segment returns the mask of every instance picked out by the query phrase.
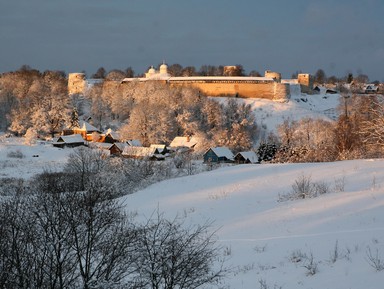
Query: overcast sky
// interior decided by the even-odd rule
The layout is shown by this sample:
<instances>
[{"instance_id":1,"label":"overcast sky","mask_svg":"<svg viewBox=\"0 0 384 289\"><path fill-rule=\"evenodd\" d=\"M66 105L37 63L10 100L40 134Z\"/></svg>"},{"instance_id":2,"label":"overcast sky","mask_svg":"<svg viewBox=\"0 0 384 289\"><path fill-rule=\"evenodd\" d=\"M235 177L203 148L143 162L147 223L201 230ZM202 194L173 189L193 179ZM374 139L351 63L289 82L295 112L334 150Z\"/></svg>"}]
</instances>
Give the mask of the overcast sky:
<instances>
[{"instance_id":1,"label":"overcast sky","mask_svg":"<svg viewBox=\"0 0 384 289\"><path fill-rule=\"evenodd\" d=\"M69 72L86 71L90 76L101 66L107 70L133 68L136 73L142 73L151 65L159 65L164 59L167 64L180 63L183 67L192 65L199 69L203 64L218 65L242 64L247 73L254 69L262 73L267 69L280 72L288 79L295 71L314 73L321 67L327 75L345 76L349 71L355 75L360 73L367 74L371 81L376 80L384 81L384 0L276 0L272 1L244 0L59 0L0 0L0 72L15 70L24 64L40 70L63 70Z\"/></svg>"}]
</instances>

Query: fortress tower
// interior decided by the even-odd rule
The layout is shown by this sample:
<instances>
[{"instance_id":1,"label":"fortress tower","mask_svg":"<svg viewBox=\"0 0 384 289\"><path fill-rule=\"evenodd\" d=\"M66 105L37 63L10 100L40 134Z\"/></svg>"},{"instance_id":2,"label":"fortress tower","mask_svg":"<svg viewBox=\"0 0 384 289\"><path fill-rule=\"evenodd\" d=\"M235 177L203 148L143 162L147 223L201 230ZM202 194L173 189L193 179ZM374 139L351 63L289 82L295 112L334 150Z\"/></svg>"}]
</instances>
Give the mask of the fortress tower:
<instances>
[{"instance_id":1,"label":"fortress tower","mask_svg":"<svg viewBox=\"0 0 384 289\"><path fill-rule=\"evenodd\" d=\"M300 84L301 90L303 93L307 93L309 94L313 93L313 88L314 80L311 74L298 74L298 83Z\"/></svg>"},{"instance_id":2,"label":"fortress tower","mask_svg":"<svg viewBox=\"0 0 384 289\"><path fill-rule=\"evenodd\" d=\"M76 94L83 94L85 90L86 86L86 78L84 73L69 73L68 76L68 91L69 95Z\"/></svg>"}]
</instances>

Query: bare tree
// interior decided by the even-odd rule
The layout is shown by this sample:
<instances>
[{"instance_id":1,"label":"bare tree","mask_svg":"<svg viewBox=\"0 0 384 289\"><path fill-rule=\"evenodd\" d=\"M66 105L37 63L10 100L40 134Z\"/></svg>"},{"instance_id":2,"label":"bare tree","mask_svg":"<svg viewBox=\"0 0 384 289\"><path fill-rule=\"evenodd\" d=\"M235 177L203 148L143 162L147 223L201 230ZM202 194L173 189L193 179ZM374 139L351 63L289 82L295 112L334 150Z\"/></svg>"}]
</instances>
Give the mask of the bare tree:
<instances>
[{"instance_id":1,"label":"bare tree","mask_svg":"<svg viewBox=\"0 0 384 289\"><path fill-rule=\"evenodd\" d=\"M135 257L134 252L135 229L131 225L130 221L123 212L121 206L114 200L108 191L103 190L100 182L94 181L91 187L84 192L71 195L71 199L66 208L67 219L69 224L72 244L76 257L76 263L82 282L82 287L86 289L91 288L97 288L107 283L110 289L119 284L135 270L130 266Z\"/></svg>"},{"instance_id":2,"label":"bare tree","mask_svg":"<svg viewBox=\"0 0 384 289\"><path fill-rule=\"evenodd\" d=\"M90 179L90 176L100 172L102 168L105 164L105 159L102 152L84 147L79 147L72 152L69 156L64 171L67 172L72 173L75 181L79 184L80 190L84 190L88 184Z\"/></svg>"},{"instance_id":3,"label":"bare tree","mask_svg":"<svg viewBox=\"0 0 384 289\"><path fill-rule=\"evenodd\" d=\"M206 224L199 226L189 227L182 221L176 218L171 221L165 219L161 214L157 213L156 217L149 220L140 231L140 234L138 238L137 257L135 264L138 273L137 280L147 288L157 289L162 288L166 289L181 288L198 288L204 285L214 285L224 277L226 270L223 266L223 260L220 260L220 249L216 244L214 238L214 233L210 231L211 224ZM218 267L213 266L218 262Z\"/></svg>"}]
</instances>

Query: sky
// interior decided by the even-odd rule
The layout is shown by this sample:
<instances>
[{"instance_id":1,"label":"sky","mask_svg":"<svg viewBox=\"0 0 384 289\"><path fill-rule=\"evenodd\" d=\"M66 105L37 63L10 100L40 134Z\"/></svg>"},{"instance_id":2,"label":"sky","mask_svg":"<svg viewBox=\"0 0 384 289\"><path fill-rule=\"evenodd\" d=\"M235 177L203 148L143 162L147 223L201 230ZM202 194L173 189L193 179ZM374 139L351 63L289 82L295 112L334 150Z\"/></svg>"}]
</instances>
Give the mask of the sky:
<instances>
[{"instance_id":1,"label":"sky","mask_svg":"<svg viewBox=\"0 0 384 289\"><path fill-rule=\"evenodd\" d=\"M344 76L349 73L368 75L370 80L384 81L384 1L380 0L292 0L257 1L253 0L113 0L109 1L101 0L0 0L0 72L17 70L24 64L40 70L63 70L67 73L86 71L89 76L101 66L107 70L133 68L136 73L144 73L150 65L157 66L164 61L169 65L177 63L183 66L194 66L198 69L203 65L243 65L245 72L270 70L282 73L283 78L290 78L294 72L314 73L321 68L328 75Z\"/></svg>"}]
</instances>

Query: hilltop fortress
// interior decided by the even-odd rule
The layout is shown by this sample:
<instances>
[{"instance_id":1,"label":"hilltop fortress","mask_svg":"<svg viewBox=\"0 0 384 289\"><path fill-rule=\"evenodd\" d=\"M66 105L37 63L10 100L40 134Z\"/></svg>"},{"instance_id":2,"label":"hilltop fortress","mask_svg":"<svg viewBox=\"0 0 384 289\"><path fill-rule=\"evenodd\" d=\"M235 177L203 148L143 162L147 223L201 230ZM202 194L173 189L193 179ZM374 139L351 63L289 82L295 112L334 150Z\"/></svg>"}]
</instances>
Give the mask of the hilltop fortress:
<instances>
[{"instance_id":1,"label":"hilltop fortress","mask_svg":"<svg viewBox=\"0 0 384 289\"><path fill-rule=\"evenodd\" d=\"M280 73L266 70L264 77L228 76L204 76L174 77L170 76L167 70L168 68L166 64L162 64L157 72L152 66L145 75L145 77L139 78L126 78L121 81L121 85L125 85L131 82L135 82L158 81L164 84L172 87L183 86L195 87L204 95L213 97L220 96L226 96L248 98L261 98L280 101L288 100L291 95L291 91L298 91L306 93L311 93L313 88L313 79L311 75L307 74L299 74L297 79L282 80ZM85 74L81 73L70 73L68 77L68 88L69 94L83 94L86 90L94 81L85 79ZM233 69L233 66L225 66L223 72Z\"/></svg>"}]
</instances>

